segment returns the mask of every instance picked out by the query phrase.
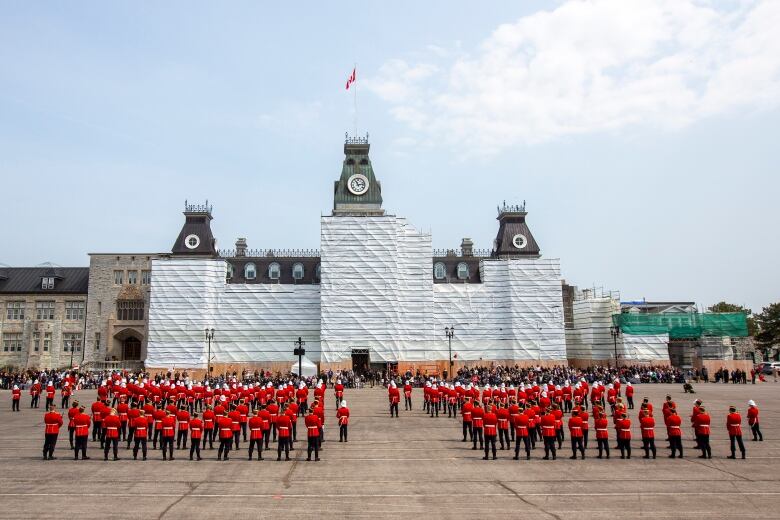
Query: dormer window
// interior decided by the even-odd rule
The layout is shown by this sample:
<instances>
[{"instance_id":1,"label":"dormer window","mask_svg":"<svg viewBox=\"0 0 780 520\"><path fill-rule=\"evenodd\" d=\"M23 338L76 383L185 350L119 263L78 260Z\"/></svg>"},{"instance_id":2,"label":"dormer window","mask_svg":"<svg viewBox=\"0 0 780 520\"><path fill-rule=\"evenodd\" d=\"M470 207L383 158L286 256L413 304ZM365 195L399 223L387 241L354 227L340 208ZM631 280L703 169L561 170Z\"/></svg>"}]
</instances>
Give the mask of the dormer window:
<instances>
[{"instance_id":1,"label":"dormer window","mask_svg":"<svg viewBox=\"0 0 780 520\"><path fill-rule=\"evenodd\" d=\"M294 280L302 280L304 276L304 267L302 263L295 263L293 266L292 271L292 275Z\"/></svg>"},{"instance_id":2,"label":"dormer window","mask_svg":"<svg viewBox=\"0 0 780 520\"><path fill-rule=\"evenodd\" d=\"M232 265L230 262L226 262L226 279L229 280L233 278L234 270Z\"/></svg>"},{"instance_id":3,"label":"dormer window","mask_svg":"<svg viewBox=\"0 0 780 520\"><path fill-rule=\"evenodd\" d=\"M437 280L444 280L446 276L446 269L445 264L441 262L434 263L434 278Z\"/></svg>"},{"instance_id":4,"label":"dormer window","mask_svg":"<svg viewBox=\"0 0 780 520\"><path fill-rule=\"evenodd\" d=\"M269 279L274 280L279 280L281 273L280 265L276 262L274 262L269 265L268 270L268 275Z\"/></svg>"},{"instance_id":5,"label":"dormer window","mask_svg":"<svg viewBox=\"0 0 780 520\"><path fill-rule=\"evenodd\" d=\"M54 289L55 279L54 277L42 277L41 288L44 290L49 290Z\"/></svg>"},{"instance_id":6,"label":"dormer window","mask_svg":"<svg viewBox=\"0 0 780 520\"><path fill-rule=\"evenodd\" d=\"M321 279L321 265L318 263L315 268L315 276L317 281L319 282Z\"/></svg>"},{"instance_id":7,"label":"dormer window","mask_svg":"<svg viewBox=\"0 0 780 520\"><path fill-rule=\"evenodd\" d=\"M464 262L462 262L457 265L457 275L458 279L463 280L467 280L469 277L469 269L468 265Z\"/></svg>"},{"instance_id":8,"label":"dormer window","mask_svg":"<svg viewBox=\"0 0 780 520\"><path fill-rule=\"evenodd\" d=\"M245 279L250 280L252 280L256 279L256 267L254 263L247 263L244 268L244 275Z\"/></svg>"}]
</instances>

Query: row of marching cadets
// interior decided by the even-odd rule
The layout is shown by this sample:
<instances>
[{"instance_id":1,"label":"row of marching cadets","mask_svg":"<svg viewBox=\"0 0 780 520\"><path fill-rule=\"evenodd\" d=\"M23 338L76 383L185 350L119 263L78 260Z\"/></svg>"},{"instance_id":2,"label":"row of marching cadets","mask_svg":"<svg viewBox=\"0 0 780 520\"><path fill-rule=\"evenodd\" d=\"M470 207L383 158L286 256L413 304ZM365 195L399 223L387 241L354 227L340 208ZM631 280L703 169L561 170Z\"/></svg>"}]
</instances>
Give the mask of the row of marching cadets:
<instances>
[{"instance_id":1,"label":"row of marching cadets","mask_svg":"<svg viewBox=\"0 0 780 520\"><path fill-rule=\"evenodd\" d=\"M262 452L269 449L270 442L277 442L277 460L290 460L290 454L298 437L298 420L301 415L306 432L308 460L318 461L324 438L325 408L325 387L320 380L313 390L313 400L309 404L309 389L303 381L296 385L289 382L274 387L272 383L240 385L236 383L212 389L207 384L199 398L193 391L191 401L177 382L153 383L122 382L117 392L111 384L104 384L88 410L76 400L67 412L69 440L75 458L89 459L87 452L90 430L93 443L99 442L106 461L112 451L114 460L119 460L119 442L126 443L126 450L131 450L136 461L140 452L143 461L147 459L149 440L153 450L160 449L163 460L174 460L174 442L177 450L186 450L189 441L189 460L202 460L201 449L213 450L217 443L217 460L229 460L231 452L238 452L242 441L248 444L248 459L252 460L256 449L258 460L263 460ZM52 460L63 418L52 403L44 418L45 425L44 460ZM336 413L340 434L340 442L346 442L350 412L346 401L340 400ZM148 384L157 391L139 392Z\"/></svg>"},{"instance_id":2,"label":"row of marching cadets","mask_svg":"<svg viewBox=\"0 0 780 520\"><path fill-rule=\"evenodd\" d=\"M45 394L46 398L44 408L46 411L53 404L56 396L56 390L52 381L48 382L45 388L40 384L38 380L34 380L29 390L30 398L30 408L39 408L40 404L40 395ZM61 407L66 408L69 404L70 398L75 387L75 379L72 375L68 375L63 379L60 390L61 400ZM14 385L11 392L12 404L12 411L19 412L22 392L18 385Z\"/></svg>"},{"instance_id":3,"label":"row of marching cadets","mask_svg":"<svg viewBox=\"0 0 780 520\"><path fill-rule=\"evenodd\" d=\"M544 447L544 459L555 459L565 440L565 430L569 432L572 454L570 459L584 458L592 422L599 458L610 458L610 421L614 430L616 448L624 459L631 459L632 423L629 410L634 409L634 389L630 382L626 384L624 401L619 380L606 384L595 382L591 386L583 379L573 385L567 382L562 385L531 383L508 387L504 384L493 387L487 385L481 390L473 384L449 383L431 379L423 388L423 410L433 418L446 411L448 417L462 416L462 442L471 442L473 450L484 450L484 460L497 459L497 443L501 450L510 450L514 441L515 460L519 459L521 448L528 459L538 443ZM662 407L663 425L666 429L670 458L683 458L682 421L672 397L667 395ZM656 420L652 403L644 397L636 418L645 458L657 458L657 449L655 442ZM711 418L701 400L696 400L690 419L697 449L701 451L700 458L711 458L710 434ZM730 441L731 459L736 458L736 449L745 459L745 448L742 439L742 416L733 405L724 419ZM763 439L759 424L759 410L753 400L748 402L747 419L755 442ZM399 390L392 381L388 389L391 416L398 414ZM404 395L409 401L406 410L411 410L411 387L407 381L404 386ZM568 420L563 419L566 413L570 414Z\"/></svg>"}]
</instances>

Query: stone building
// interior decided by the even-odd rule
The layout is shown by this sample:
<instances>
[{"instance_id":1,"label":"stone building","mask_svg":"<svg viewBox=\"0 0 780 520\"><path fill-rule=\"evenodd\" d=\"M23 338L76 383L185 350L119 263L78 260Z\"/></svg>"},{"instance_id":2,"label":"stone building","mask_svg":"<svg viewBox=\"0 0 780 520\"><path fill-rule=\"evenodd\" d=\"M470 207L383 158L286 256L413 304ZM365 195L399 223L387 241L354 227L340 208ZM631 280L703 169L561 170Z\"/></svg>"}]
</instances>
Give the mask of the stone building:
<instances>
[{"instance_id":1,"label":"stone building","mask_svg":"<svg viewBox=\"0 0 780 520\"><path fill-rule=\"evenodd\" d=\"M156 254L144 253L129 254L109 253L91 253L90 257L89 280L86 325L85 360L90 368L131 368L140 367L146 354L149 295L152 260L160 256Z\"/></svg>"},{"instance_id":2,"label":"stone building","mask_svg":"<svg viewBox=\"0 0 780 520\"><path fill-rule=\"evenodd\" d=\"M81 364L84 354L85 317L89 272L87 267L60 267L53 264L44 264L36 267L15 268L0 266L0 367L47 369L68 367Z\"/></svg>"}]
</instances>

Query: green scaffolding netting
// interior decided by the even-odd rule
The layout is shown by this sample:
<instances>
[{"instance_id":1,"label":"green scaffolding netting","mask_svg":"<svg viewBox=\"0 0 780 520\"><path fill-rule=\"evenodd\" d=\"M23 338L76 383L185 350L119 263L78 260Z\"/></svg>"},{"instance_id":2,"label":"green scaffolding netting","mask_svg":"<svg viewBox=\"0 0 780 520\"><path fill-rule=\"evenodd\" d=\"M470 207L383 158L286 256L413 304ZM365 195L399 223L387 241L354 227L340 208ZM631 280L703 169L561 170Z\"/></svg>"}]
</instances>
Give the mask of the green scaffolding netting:
<instances>
[{"instance_id":1,"label":"green scaffolding netting","mask_svg":"<svg viewBox=\"0 0 780 520\"><path fill-rule=\"evenodd\" d=\"M697 338L703 336L720 336L743 337L748 336L746 317L745 313L674 313L640 314L623 313L612 315L613 324L619 326L623 334L636 335L646 335L669 334L670 339L678 339Z\"/></svg>"}]
</instances>

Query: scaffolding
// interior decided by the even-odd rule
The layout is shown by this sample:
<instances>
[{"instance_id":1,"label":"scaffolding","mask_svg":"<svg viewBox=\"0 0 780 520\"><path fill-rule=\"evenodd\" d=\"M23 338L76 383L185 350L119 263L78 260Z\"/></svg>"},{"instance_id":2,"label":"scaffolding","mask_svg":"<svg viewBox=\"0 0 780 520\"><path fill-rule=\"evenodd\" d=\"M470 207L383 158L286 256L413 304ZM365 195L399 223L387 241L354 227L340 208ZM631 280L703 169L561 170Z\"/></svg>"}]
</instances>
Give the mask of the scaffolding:
<instances>
[{"instance_id":1,"label":"scaffolding","mask_svg":"<svg viewBox=\"0 0 780 520\"><path fill-rule=\"evenodd\" d=\"M612 315L613 325L619 326L623 334L630 335L649 335L668 334L670 339L695 339L703 337L747 337L748 333L746 317L745 313L669 313L647 314L622 313Z\"/></svg>"}]
</instances>

